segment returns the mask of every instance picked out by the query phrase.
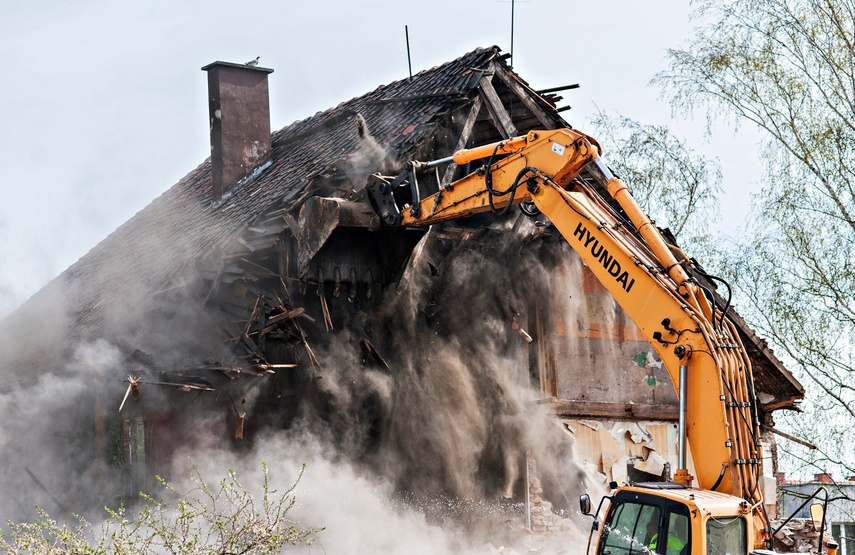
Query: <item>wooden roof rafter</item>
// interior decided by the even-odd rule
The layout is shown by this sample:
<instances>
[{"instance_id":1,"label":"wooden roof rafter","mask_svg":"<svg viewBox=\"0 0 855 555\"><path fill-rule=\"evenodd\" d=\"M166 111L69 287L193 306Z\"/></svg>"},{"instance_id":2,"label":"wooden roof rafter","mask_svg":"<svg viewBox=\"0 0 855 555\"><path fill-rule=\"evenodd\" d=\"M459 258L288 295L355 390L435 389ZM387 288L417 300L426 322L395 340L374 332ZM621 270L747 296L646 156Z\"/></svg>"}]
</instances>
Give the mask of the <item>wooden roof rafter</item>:
<instances>
[{"instance_id":1,"label":"wooden roof rafter","mask_svg":"<svg viewBox=\"0 0 855 555\"><path fill-rule=\"evenodd\" d=\"M478 90L480 97L483 101L492 120L504 139L512 138L520 134L492 83L492 73L485 73L481 78L478 84Z\"/></svg>"},{"instance_id":2,"label":"wooden roof rafter","mask_svg":"<svg viewBox=\"0 0 855 555\"><path fill-rule=\"evenodd\" d=\"M526 108L535 116L545 129L553 129L556 125L554 119L547 114L546 111L533 100L532 95L537 94L533 91L526 88L518 79L497 67L493 61L494 73L517 97Z\"/></svg>"}]
</instances>

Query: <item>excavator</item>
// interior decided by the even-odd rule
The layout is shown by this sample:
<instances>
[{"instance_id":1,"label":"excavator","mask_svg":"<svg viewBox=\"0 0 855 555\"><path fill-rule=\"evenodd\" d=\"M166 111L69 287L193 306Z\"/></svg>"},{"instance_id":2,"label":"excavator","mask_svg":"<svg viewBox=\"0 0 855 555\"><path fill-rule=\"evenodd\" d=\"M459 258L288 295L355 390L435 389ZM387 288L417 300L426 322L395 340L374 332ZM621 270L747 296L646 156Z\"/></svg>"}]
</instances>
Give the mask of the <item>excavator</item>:
<instances>
[{"instance_id":1,"label":"excavator","mask_svg":"<svg viewBox=\"0 0 855 555\"><path fill-rule=\"evenodd\" d=\"M528 215L543 214L577 253L655 349L676 388L679 400L678 463L672 481L640 483L618 487L593 511L589 495L580 497L581 513L594 517L592 536L599 529L595 555L739 555L772 549L772 533L763 502L760 434L751 363L727 309L697 276L700 271L684 252L668 242L632 196L626 184L608 169L596 140L576 129L534 130L523 136L456 152L450 157L428 162L412 162L398 177L372 175L354 200L314 197L304 205L299 218L311 232L303 234L300 256L302 264L315 255L336 226L413 229L488 212L502 212L517 204ZM475 170L422 198L419 178L434 169L452 163ZM690 449L696 475L690 475L687 463ZM597 519L607 501L602 523Z\"/></svg>"}]
</instances>

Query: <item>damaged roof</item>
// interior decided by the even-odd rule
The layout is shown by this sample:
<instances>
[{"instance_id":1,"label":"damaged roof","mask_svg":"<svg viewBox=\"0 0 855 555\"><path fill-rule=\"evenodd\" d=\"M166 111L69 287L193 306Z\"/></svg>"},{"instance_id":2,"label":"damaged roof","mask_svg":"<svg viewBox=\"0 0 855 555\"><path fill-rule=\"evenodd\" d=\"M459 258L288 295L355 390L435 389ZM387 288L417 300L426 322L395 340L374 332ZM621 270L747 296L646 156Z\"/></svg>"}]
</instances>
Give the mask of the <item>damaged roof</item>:
<instances>
[{"instance_id":1,"label":"damaged roof","mask_svg":"<svg viewBox=\"0 0 855 555\"><path fill-rule=\"evenodd\" d=\"M273 132L271 139L271 164L257 175L235 188L220 202L212 202L211 160L205 161L115 231L5 319L2 325L16 347L25 342L30 345L28 366L53 351L57 342L64 345L100 338L116 319L115 311L142 310L154 294L172 288L197 261L227 250L264 215L274 211L291 212L308 197L325 193L324 187L368 177L364 161L366 146L376 145L383 156L368 152L373 164L384 162L393 164L415 159L436 159L470 144L484 144L537 128L552 128L569 126L559 115L557 89L536 92L505 63L506 56L496 46L474 50L457 59L387 85ZM752 353L766 358L757 370L759 383L769 383L778 399L787 399L785 406L803 395L802 388L766 348ZM25 363L3 364L0 384L17 381L10 369ZM736 321L747 338L756 337L740 318ZM26 336L36 327L45 332L39 340ZM64 315L62 327L47 323L60 313ZM20 356L18 348L6 348L7 356Z\"/></svg>"},{"instance_id":2,"label":"damaged roof","mask_svg":"<svg viewBox=\"0 0 855 555\"><path fill-rule=\"evenodd\" d=\"M103 305L112 298L120 299L123 304L170 285L171 280L188 264L226 246L240 230L252 224L256 217L274 207L291 209L313 193L319 183L343 171L360 143L358 119L363 119L373 139L396 160L408 160L419 146L443 134L439 127L455 109L477 97L479 81L499 66L536 96L502 61L498 47L475 49L458 59L390 84L274 132L272 138L272 164L257 177L235 190L220 205L211 202L211 167L208 159L121 226L14 312L6 321L13 321L32 311L42 298L56 299L54 292L59 289L72 324L68 339L90 339L97 336L104 323ZM552 105L541 99L540 107L552 117L560 120Z\"/></svg>"}]
</instances>

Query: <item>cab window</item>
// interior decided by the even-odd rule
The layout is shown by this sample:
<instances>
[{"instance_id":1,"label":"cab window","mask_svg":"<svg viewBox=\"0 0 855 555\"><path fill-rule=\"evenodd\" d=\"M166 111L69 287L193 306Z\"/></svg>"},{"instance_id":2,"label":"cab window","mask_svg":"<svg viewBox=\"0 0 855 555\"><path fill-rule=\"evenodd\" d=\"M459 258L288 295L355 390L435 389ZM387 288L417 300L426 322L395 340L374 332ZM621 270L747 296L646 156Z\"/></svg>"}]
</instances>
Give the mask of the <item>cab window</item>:
<instances>
[{"instance_id":1,"label":"cab window","mask_svg":"<svg viewBox=\"0 0 855 555\"><path fill-rule=\"evenodd\" d=\"M615 508L609 521L606 525L602 551L602 555L649 555L652 550L650 549L651 541L655 542L660 520L660 508L653 505L631 502L622 502Z\"/></svg>"},{"instance_id":2,"label":"cab window","mask_svg":"<svg viewBox=\"0 0 855 555\"><path fill-rule=\"evenodd\" d=\"M667 542L659 552L667 555L684 555L690 552L690 536L689 517L687 509L681 505L669 505L666 533Z\"/></svg>"},{"instance_id":3,"label":"cab window","mask_svg":"<svg viewBox=\"0 0 855 555\"><path fill-rule=\"evenodd\" d=\"M746 523L744 518L740 517L735 517L723 518L720 517L716 518L710 518L707 523L707 555L746 555L747 551L746 542Z\"/></svg>"}]
</instances>

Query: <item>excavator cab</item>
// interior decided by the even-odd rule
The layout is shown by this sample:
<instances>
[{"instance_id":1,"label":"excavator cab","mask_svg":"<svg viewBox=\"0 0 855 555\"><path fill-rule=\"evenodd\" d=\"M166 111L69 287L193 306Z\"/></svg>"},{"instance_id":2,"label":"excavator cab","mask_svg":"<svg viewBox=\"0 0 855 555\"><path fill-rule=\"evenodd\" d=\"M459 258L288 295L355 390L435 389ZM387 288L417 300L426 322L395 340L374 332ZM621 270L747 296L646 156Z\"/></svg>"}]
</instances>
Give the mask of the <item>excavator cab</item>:
<instances>
[{"instance_id":1,"label":"excavator cab","mask_svg":"<svg viewBox=\"0 0 855 555\"><path fill-rule=\"evenodd\" d=\"M737 497L690 488L678 484L658 482L619 488L613 496L603 498L608 501L601 526L598 517L601 507L594 513L590 512L591 503L586 494L580 501L582 512L594 518L587 551L588 555L748 555L749 551L751 528L748 521L749 513ZM593 536L599 530L598 538Z\"/></svg>"},{"instance_id":2,"label":"excavator cab","mask_svg":"<svg viewBox=\"0 0 855 555\"><path fill-rule=\"evenodd\" d=\"M619 492L613 499L599 539L597 551L605 555L688 555L691 551L691 537L688 508L682 503L647 494Z\"/></svg>"}]
</instances>

